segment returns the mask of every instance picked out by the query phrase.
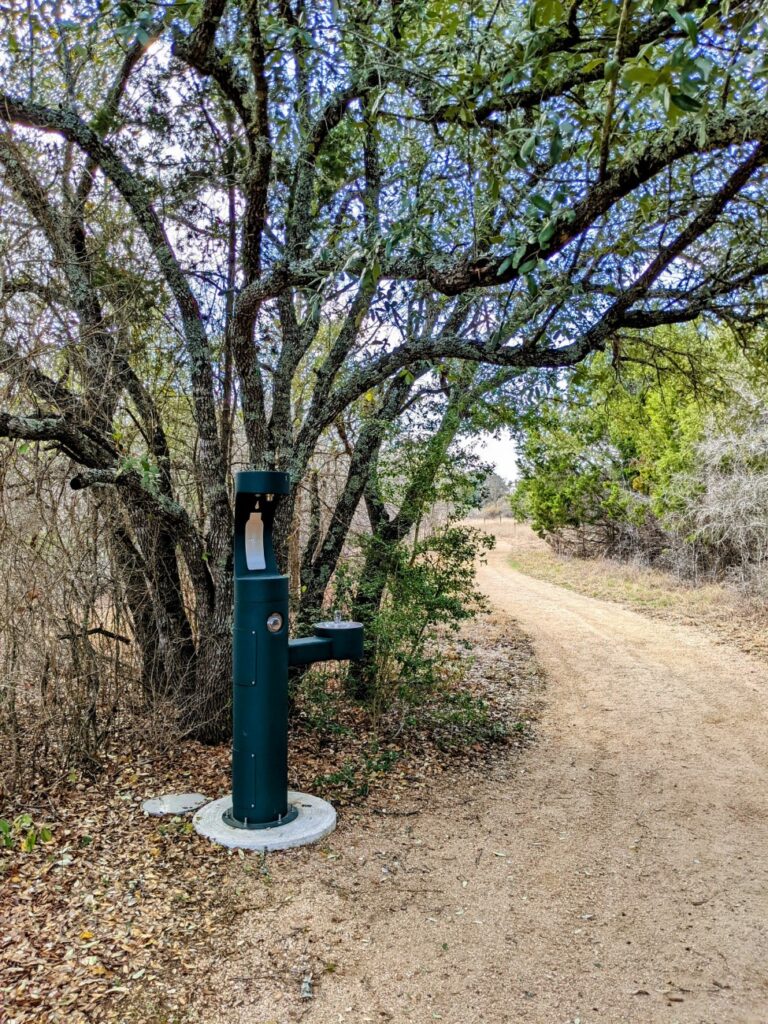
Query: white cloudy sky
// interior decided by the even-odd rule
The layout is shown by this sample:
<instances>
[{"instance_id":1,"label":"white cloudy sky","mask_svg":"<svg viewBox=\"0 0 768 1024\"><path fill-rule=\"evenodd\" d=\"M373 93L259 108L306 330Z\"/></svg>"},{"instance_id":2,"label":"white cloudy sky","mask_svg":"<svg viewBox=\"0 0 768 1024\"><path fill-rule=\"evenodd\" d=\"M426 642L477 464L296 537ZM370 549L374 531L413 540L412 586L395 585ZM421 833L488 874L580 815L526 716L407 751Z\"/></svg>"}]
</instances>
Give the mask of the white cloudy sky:
<instances>
[{"instance_id":1,"label":"white cloudy sky","mask_svg":"<svg viewBox=\"0 0 768 1024\"><path fill-rule=\"evenodd\" d=\"M472 447L475 452L494 467L497 473L506 480L511 481L517 477L517 469L514 444L511 437L507 431L502 431L497 438L489 434L482 434Z\"/></svg>"}]
</instances>

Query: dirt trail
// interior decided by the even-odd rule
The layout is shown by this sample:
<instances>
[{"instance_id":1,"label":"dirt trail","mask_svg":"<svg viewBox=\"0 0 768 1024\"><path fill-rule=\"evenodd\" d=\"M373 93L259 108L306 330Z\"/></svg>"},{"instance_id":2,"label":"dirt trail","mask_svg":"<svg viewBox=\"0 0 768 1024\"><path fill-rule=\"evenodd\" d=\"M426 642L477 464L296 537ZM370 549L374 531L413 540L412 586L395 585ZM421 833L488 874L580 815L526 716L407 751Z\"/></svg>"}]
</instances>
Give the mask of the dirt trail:
<instances>
[{"instance_id":1,"label":"dirt trail","mask_svg":"<svg viewBox=\"0 0 768 1024\"><path fill-rule=\"evenodd\" d=\"M312 1003L267 1006L268 979L248 978L248 948L233 960L227 981L241 1009L230 1019L262 1024L300 1019L317 1024L393 1022L580 1024L766 1024L768 1020L768 671L763 664L690 628L654 621L608 602L588 598L516 573L507 564L511 543L503 537L479 577L494 606L513 615L533 638L538 657L549 678L537 745L466 792L432 793L436 802L412 816L381 819L366 830L347 825L331 839L329 857L304 851L275 875L275 884L298 886L266 911L271 924L254 914L250 944L263 942L271 926L281 933L285 963L326 962Z\"/></svg>"}]
</instances>

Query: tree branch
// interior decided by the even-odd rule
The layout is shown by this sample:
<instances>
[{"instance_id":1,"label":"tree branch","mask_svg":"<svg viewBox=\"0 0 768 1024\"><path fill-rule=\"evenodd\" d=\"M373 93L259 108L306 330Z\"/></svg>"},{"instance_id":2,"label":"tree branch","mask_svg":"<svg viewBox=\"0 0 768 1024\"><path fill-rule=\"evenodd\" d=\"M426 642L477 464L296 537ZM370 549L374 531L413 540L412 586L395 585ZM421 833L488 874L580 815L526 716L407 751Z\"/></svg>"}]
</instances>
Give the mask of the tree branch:
<instances>
[{"instance_id":1,"label":"tree branch","mask_svg":"<svg viewBox=\"0 0 768 1024\"><path fill-rule=\"evenodd\" d=\"M246 10L249 28L249 56L254 83L252 127L252 150L246 178L247 199L243 226L242 249L244 279L247 284L259 277L261 270L262 240L266 220L272 150L269 110L269 90L266 72L266 59L259 17L259 3L255 0L250 0Z\"/></svg>"},{"instance_id":2,"label":"tree branch","mask_svg":"<svg viewBox=\"0 0 768 1024\"><path fill-rule=\"evenodd\" d=\"M245 129L249 145L253 150L252 120L248 105L248 83L244 76L228 58L215 45L215 37L226 7L227 0L205 0L199 22L193 31L187 36L179 35L174 41L172 49L173 54L203 76L209 76L215 81L222 93L233 106Z\"/></svg>"},{"instance_id":3,"label":"tree branch","mask_svg":"<svg viewBox=\"0 0 768 1024\"><path fill-rule=\"evenodd\" d=\"M37 442L50 441L55 443L83 465L90 467L102 467L105 460L105 449L87 436L65 416L19 416L6 412L0 412L0 437Z\"/></svg>"},{"instance_id":4,"label":"tree branch","mask_svg":"<svg viewBox=\"0 0 768 1024\"><path fill-rule=\"evenodd\" d=\"M59 134L78 145L99 167L112 182L127 204L148 241L179 310L189 351L193 395L200 438L200 454L205 489L212 509L220 508L220 514L228 518L229 510L215 409L213 373L209 346L198 304L142 183L128 168L118 154L72 111L48 108L32 101L26 101L0 93L0 120Z\"/></svg>"},{"instance_id":5,"label":"tree branch","mask_svg":"<svg viewBox=\"0 0 768 1024\"><path fill-rule=\"evenodd\" d=\"M607 58L611 45L615 38L607 36L593 40L594 48L585 51L582 68L549 74L543 84L518 88L477 106L473 111L475 124L486 124L493 115L534 109L548 101L565 95L583 86L604 80L605 69L603 61L587 70L582 70L583 66L590 63L589 56ZM644 46L661 40L670 35L679 34L674 20L666 12L652 18L648 23L624 39L617 50L617 59L626 60L637 55ZM461 108L453 103L430 109L427 105L427 117L433 123L456 121ZM545 52L549 55L572 50L573 33L564 33L554 39ZM716 0L709 4L705 18L721 13L721 4ZM699 7L697 0L688 0L679 7L680 13ZM475 89L478 95L494 84L490 79ZM504 70L494 74L494 80L504 79ZM749 0L743 0L735 6L744 7Z\"/></svg>"},{"instance_id":6,"label":"tree branch","mask_svg":"<svg viewBox=\"0 0 768 1024\"><path fill-rule=\"evenodd\" d=\"M341 494L336 504L327 530L319 546L315 545L311 565L302 577L302 609L304 614L320 607L325 589L336 567L351 526L354 514L363 496L373 464L390 426L396 419L403 403L414 383L414 378L408 379L401 376L390 382L379 408L363 424L350 459L346 478Z\"/></svg>"},{"instance_id":7,"label":"tree branch","mask_svg":"<svg viewBox=\"0 0 768 1024\"><path fill-rule=\"evenodd\" d=\"M339 125L352 102L363 97L380 82L380 74L376 70L337 91L326 104L322 112L311 128L296 162L292 187L288 205L286 237L288 257L292 260L303 259L305 247L310 235L312 223L311 211L315 172L317 159L330 133Z\"/></svg>"},{"instance_id":8,"label":"tree branch","mask_svg":"<svg viewBox=\"0 0 768 1024\"><path fill-rule=\"evenodd\" d=\"M358 397L410 363L425 359L452 358L520 369L569 367L579 362L590 352L603 348L609 337L622 327L640 325L644 317L650 319L648 314L630 313L631 307L643 297L662 272L696 240L712 227L726 206L768 159L768 144L762 143L755 148L675 239L661 250L636 280L627 287L597 322L578 338L564 346L535 349L520 343L513 346L487 345L444 331L435 339L428 339L418 344L402 344L354 373L326 399L323 411L328 423ZM693 317L660 311L654 318L654 324L680 322Z\"/></svg>"},{"instance_id":9,"label":"tree branch","mask_svg":"<svg viewBox=\"0 0 768 1024\"><path fill-rule=\"evenodd\" d=\"M106 136L112 127L131 76L137 65L152 44L159 38L163 27L162 22L157 22L147 30L143 43L137 39L125 54L122 64L102 106L92 121L92 127L102 138ZM75 209L79 218L83 210L94 183L97 164L92 158L88 157L77 186L75 197Z\"/></svg>"}]
</instances>

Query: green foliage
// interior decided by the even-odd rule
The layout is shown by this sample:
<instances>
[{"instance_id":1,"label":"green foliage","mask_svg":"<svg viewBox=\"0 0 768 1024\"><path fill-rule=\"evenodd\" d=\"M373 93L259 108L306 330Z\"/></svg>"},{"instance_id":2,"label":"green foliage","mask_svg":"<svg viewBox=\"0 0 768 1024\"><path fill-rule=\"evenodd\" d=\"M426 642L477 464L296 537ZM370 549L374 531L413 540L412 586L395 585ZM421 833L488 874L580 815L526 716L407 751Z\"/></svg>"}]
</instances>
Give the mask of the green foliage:
<instances>
[{"instance_id":1,"label":"green foliage","mask_svg":"<svg viewBox=\"0 0 768 1024\"><path fill-rule=\"evenodd\" d=\"M367 681L366 691L375 705L385 707L397 699L419 703L439 684L444 658L437 641L440 636L458 633L462 624L485 608L484 596L475 588L475 564L477 557L492 547L495 540L483 532L451 521L410 544L405 542L387 549L386 558L389 567L384 598L367 627L371 655L365 670ZM339 598L343 602L352 589L364 596L369 585L378 588L378 580L357 579L354 570L348 568L339 582ZM363 540L363 547L382 543L374 537Z\"/></svg>"},{"instance_id":2,"label":"green foliage","mask_svg":"<svg viewBox=\"0 0 768 1024\"><path fill-rule=\"evenodd\" d=\"M39 843L50 843L53 837L51 830L46 826L36 825L29 814L22 813L11 822L0 818L0 848L20 851L24 853L31 853Z\"/></svg>"},{"instance_id":3,"label":"green foliage","mask_svg":"<svg viewBox=\"0 0 768 1024\"><path fill-rule=\"evenodd\" d=\"M347 759L339 770L318 775L313 781L312 790L330 794L336 793L347 797L362 798L368 795L372 781L377 777L388 773L400 759L402 755L399 750L391 748L381 749L378 742L374 740L367 744L359 760Z\"/></svg>"},{"instance_id":4,"label":"green foliage","mask_svg":"<svg viewBox=\"0 0 768 1024\"><path fill-rule=\"evenodd\" d=\"M304 673L299 681L298 690L293 696L295 706L293 720L324 739L332 739L337 736L347 734L351 731L350 727L341 720L338 692L328 689L326 685L327 672L320 668L314 668Z\"/></svg>"},{"instance_id":5,"label":"green foliage","mask_svg":"<svg viewBox=\"0 0 768 1024\"><path fill-rule=\"evenodd\" d=\"M480 503L480 492L489 468L476 456L453 443L462 434L462 427L472 433L474 424L469 422L469 412L454 408L425 410L417 429L406 423L393 430L377 461L376 470L376 486L378 495L383 502L405 510L406 514L413 517L417 532L421 521L435 505L443 503L452 509L452 518L457 521ZM459 379L455 386L459 389L467 383ZM481 410L473 409L472 416L479 416ZM480 430L488 424L478 423Z\"/></svg>"},{"instance_id":6,"label":"green foliage","mask_svg":"<svg viewBox=\"0 0 768 1024\"><path fill-rule=\"evenodd\" d=\"M599 353L572 375L567 384L522 418L520 425L521 451L520 463L521 477L510 502L519 519L529 519L537 532L549 535L565 528L611 523L641 526L650 518L662 520L686 498L677 483L693 466L696 444L702 436L707 413L723 404L722 388L708 372L704 358L686 372L668 361L654 367L628 361L617 368L608 356ZM691 332L677 331L677 346L691 342ZM675 339L666 337L663 342L669 349Z\"/></svg>"},{"instance_id":7,"label":"green foliage","mask_svg":"<svg viewBox=\"0 0 768 1024\"><path fill-rule=\"evenodd\" d=\"M562 540L564 529L585 527L591 543L574 546L574 550L659 558L685 575L720 574L734 564L763 563L764 449L761 439L766 374L757 360L745 358L728 333L675 327L656 334L658 360L651 365L630 347L619 367L605 355L594 356L534 409L530 409L519 421L521 478L510 501L518 519L528 519L540 535ZM754 331L748 349L758 351L763 341ZM726 375L717 370L718 363L728 368Z\"/></svg>"},{"instance_id":8,"label":"green foliage","mask_svg":"<svg viewBox=\"0 0 768 1024\"><path fill-rule=\"evenodd\" d=\"M157 490L157 484L159 476L159 469L146 454L136 457L127 457L122 459L119 464L118 472L122 474L134 472L138 474L141 479L144 486L153 493Z\"/></svg>"}]
</instances>

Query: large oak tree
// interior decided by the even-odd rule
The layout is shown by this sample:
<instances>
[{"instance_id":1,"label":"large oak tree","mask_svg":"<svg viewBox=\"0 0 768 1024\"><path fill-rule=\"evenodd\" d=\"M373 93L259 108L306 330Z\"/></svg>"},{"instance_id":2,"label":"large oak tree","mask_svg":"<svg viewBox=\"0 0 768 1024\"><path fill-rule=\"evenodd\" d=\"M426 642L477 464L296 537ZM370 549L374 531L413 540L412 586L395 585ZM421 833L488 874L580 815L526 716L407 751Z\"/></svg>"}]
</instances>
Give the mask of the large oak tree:
<instances>
[{"instance_id":1,"label":"large oak tree","mask_svg":"<svg viewBox=\"0 0 768 1024\"><path fill-rule=\"evenodd\" d=\"M332 430L345 439L348 470L326 530L314 531L302 560L305 602L320 602L355 512L364 498L375 530L393 542L404 535L426 486L420 476L396 516L376 499L376 455L396 422L436 403L435 450L446 451L475 402L505 401L509 384L540 368L570 367L598 349L620 351L660 325L714 316L747 323L764 314L768 124L765 21L755 0L199 0L179 1L42 0L23 12L0 4L6 51L0 58L0 152L2 217L0 372L7 383L0 437L43 445L72 463L72 487L86 489L107 520L149 686L176 695L198 735L214 739L226 731L232 586L230 472L240 464L288 471L299 491L311 472L318 444ZM280 537L286 546L295 508L283 502Z\"/></svg>"}]
</instances>

